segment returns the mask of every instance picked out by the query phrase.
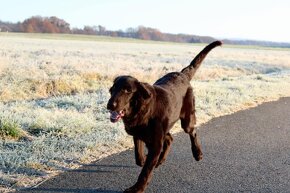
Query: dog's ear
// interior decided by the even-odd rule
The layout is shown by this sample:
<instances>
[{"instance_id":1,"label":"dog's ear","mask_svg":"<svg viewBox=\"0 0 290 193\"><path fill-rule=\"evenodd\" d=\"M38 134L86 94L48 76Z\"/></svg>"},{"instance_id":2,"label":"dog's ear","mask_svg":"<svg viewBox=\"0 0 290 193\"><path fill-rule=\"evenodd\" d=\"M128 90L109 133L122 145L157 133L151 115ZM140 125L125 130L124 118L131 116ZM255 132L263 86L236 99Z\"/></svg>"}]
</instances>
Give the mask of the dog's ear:
<instances>
[{"instance_id":1,"label":"dog's ear","mask_svg":"<svg viewBox=\"0 0 290 193\"><path fill-rule=\"evenodd\" d=\"M152 94L148 87L149 87L149 85L145 83L138 82L137 85L137 92L139 92L141 96L144 100L151 98Z\"/></svg>"}]
</instances>

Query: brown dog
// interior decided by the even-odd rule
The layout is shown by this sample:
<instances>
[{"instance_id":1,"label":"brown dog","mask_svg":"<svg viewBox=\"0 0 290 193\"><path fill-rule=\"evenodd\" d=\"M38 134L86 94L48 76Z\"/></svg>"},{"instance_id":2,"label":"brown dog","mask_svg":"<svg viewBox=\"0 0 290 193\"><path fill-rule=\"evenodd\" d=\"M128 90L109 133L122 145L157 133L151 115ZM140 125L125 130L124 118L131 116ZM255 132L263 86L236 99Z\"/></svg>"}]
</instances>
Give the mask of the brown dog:
<instances>
[{"instance_id":1,"label":"brown dog","mask_svg":"<svg viewBox=\"0 0 290 193\"><path fill-rule=\"evenodd\" d=\"M137 79L130 76L120 76L115 79L113 85L110 89L111 98L109 100L107 106L111 113L111 121L116 122L123 118L125 129L128 134L133 136L135 148L135 152L136 164L143 167L136 184L124 191L126 192L136 192L140 193L144 191L152 176L153 169L164 162L169 152L173 139L169 131L173 126L176 121L181 120L181 126L190 137L193 156L197 161L202 160L202 153L200 145L197 139L196 129L194 127L196 122L195 111L195 101L190 81L203 60L210 51L217 46L221 46L222 42L216 41L205 47L194 59L190 64L180 72L173 72L166 75L157 81L152 85L138 81ZM144 142L148 149L148 153L147 158L144 154Z\"/></svg>"}]
</instances>

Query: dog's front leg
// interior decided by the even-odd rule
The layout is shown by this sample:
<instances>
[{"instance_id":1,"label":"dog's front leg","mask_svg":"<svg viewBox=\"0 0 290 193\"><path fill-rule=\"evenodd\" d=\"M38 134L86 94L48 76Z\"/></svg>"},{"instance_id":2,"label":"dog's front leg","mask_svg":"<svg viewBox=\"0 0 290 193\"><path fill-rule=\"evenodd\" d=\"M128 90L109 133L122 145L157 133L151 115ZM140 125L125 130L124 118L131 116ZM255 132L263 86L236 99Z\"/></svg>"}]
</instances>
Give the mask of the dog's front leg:
<instances>
[{"instance_id":1,"label":"dog's front leg","mask_svg":"<svg viewBox=\"0 0 290 193\"><path fill-rule=\"evenodd\" d=\"M146 159L146 156L144 154L144 144L145 146L144 142L139 139L138 139L135 137L133 137L135 149L135 160L137 165L143 167Z\"/></svg>"},{"instance_id":2,"label":"dog's front leg","mask_svg":"<svg viewBox=\"0 0 290 193\"><path fill-rule=\"evenodd\" d=\"M145 162L145 164L138 178L138 180L135 185L129 188L124 191L126 193L140 193L144 192L147 185L150 181L152 177L153 171L158 161L160 154L162 150L163 142L162 140L159 140L158 143L154 144L154 146L148 147L148 153L147 158Z\"/></svg>"}]
</instances>

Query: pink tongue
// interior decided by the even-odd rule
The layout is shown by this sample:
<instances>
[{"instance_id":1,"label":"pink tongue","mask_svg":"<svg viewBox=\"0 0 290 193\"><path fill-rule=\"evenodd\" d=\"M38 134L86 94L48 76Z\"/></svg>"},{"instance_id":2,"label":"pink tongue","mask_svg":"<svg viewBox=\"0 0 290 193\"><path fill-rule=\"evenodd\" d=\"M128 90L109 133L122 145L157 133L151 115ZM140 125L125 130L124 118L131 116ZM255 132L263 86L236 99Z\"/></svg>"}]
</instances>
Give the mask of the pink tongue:
<instances>
[{"instance_id":1,"label":"pink tongue","mask_svg":"<svg viewBox=\"0 0 290 193\"><path fill-rule=\"evenodd\" d=\"M112 123L113 122L114 123L118 121L122 118L123 114L123 112L122 111L118 112L114 111L109 112L111 113L110 119Z\"/></svg>"}]
</instances>

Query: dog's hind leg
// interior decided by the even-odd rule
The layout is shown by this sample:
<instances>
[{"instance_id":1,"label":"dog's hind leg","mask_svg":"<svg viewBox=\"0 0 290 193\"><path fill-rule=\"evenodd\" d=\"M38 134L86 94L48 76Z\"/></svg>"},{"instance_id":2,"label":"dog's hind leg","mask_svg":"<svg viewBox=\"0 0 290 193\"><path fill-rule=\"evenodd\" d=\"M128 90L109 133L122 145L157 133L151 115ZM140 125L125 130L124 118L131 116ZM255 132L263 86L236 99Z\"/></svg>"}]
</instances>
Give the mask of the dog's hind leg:
<instances>
[{"instance_id":1,"label":"dog's hind leg","mask_svg":"<svg viewBox=\"0 0 290 193\"><path fill-rule=\"evenodd\" d=\"M181 124L181 126L187 134L193 132L194 128L195 123L196 125L195 108L195 99L193 93L193 89L190 87L189 87L183 100L183 103L180 116Z\"/></svg>"},{"instance_id":2,"label":"dog's hind leg","mask_svg":"<svg viewBox=\"0 0 290 193\"><path fill-rule=\"evenodd\" d=\"M185 132L189 134L190 136L191 143L193 156L194 157L196 161L198 161L202 159L202 155L201 146L198 140L198 139L195 127L193 126L196 124L195 107L195 99L194 97L192 88L190 87L187 91L186 95L184 99L180 117L181 121L181 125Z\"/></svg>"},{"instance_id":3,"label":"dog's hind leg","mask_svg":"<svg viewBox=\"0 0 290 193\"><path fill-rule=\"evenodd\" d=\"M173 139L170 133L167 133L164 140L163 146L163 150L160 155L157 165L155 166L156 168L160 165L165 161L168 154L170 150L170 147L172 143Z\"/></svg>"}]
</instances>

